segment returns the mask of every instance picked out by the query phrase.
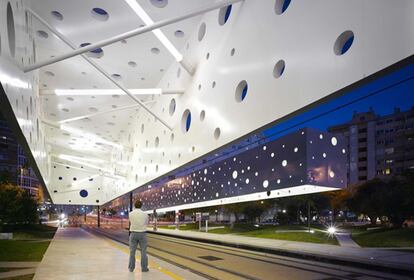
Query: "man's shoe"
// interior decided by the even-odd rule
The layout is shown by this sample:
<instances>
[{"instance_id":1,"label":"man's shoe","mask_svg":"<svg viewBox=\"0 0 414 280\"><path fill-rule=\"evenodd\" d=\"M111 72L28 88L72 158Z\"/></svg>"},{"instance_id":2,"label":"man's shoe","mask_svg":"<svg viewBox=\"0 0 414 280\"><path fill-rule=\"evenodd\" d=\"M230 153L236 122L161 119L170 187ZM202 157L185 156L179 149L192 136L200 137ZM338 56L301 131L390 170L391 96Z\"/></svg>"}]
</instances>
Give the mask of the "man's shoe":
<instances>
[{"instance_id":1,"label":"man's shoe","mask_svg":"<svg viewBox=\"0 0 414 280\"><path fill-rule=\"evenodd\" d=\"M142 272L148 272L149 271L148 267L147 269L142 269Z\"/></svg>"},{"instance_id":2,"label":"man's shoe","mask_svg":"<svg viewBox=\"0 0 414 280\"><path fill-rule=\"evenodd\" d=\"M129 272L133 272L135 270L133 269L129 269L128 268Z\"/></svg>"}]
</instances>

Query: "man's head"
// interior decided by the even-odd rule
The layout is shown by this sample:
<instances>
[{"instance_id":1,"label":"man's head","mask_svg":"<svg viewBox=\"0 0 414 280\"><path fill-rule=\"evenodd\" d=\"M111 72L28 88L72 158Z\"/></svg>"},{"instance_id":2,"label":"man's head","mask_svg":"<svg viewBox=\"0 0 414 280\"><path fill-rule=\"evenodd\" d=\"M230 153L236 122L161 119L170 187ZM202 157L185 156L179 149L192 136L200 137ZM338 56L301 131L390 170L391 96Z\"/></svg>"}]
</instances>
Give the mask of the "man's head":
<instances>
[{"instance_id":1,"label":"man's head","mask_svg":"<svg viewBox=\"0 0 414 280\"><path fill-rule=\"evenodd\" d=\"M134 203L136 209L140 209L142 206L142 201L138 199L138 200L135 201L135 205Z\"/></svg>"}]
</instances>

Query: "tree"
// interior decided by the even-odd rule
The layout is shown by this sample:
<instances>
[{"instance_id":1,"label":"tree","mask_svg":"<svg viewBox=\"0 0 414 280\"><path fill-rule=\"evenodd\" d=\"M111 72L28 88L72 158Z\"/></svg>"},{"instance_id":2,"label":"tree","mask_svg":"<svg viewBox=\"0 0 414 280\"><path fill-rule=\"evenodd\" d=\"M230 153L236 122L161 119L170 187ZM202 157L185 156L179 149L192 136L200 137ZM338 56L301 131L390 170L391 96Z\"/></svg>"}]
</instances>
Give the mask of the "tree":
<instances>
[{"instance_id":1,"label":"tree","mask_svg":"<svg viewBox=\"0 0 414 280\"><path fill-rule=\"evenodd\" d=\"M235 222L238 223L239 221L239 214L243 212L244 210L245 204L243 203L236 203L232 204L227 204L222 207L229 213L233 213L235 217Z\"/></svg>"},{"instance_id":2,"label":"tree","mask_svg":"<svg viewBox=\"0 0 414 280\"><path fill-rule=\"evenodd\" d=\"M375 224L378 217L385 216L386 213L385 208L386 200L389 199L388 190L389 192L389 187L388 183L378 178L374 178L363 183L359 185L353 186L352 194L346 202L350 210L356 213L360 213L368 216L371 220L371 224Z\"/></svg>"},{"instance_id":3,"label":"tree","mask_svg":"<svg viewBox=\"0 0 414 280\"><path fill-rule=\"evenodd\" d=\"M393 225L397 227L401 227L405 219L414 217L414 172L406 172L401 175L396 176L391 179L388 184L386 196L384 200L384 215L388 217Z\"/></svg>"},{"instance_id":4,"label":"tree","mask_svg":"<svg viewBox=\"0 0 414 280\"><path fill-rule=\"evenodd\" d=\"M37 202L29 193L22 189L17 186L10 184L0 184L0 224L10 224L35 223L38 221L37 206Z\"/></svg>"},{"instance_id":5,"label":"tree","mask_svg":"<svg viewBox=\"0 0 414 280\"><path fill-rule=\"evenodd\" d=\"M249 202L245 204L242 210L244 215L246 216L248 221L253 222L255 222L258 217L260 223L260 216L268 209L273 206L273 202L269 200L264 200L262 201L255 201Z\"/></svg>"}]
</instances>

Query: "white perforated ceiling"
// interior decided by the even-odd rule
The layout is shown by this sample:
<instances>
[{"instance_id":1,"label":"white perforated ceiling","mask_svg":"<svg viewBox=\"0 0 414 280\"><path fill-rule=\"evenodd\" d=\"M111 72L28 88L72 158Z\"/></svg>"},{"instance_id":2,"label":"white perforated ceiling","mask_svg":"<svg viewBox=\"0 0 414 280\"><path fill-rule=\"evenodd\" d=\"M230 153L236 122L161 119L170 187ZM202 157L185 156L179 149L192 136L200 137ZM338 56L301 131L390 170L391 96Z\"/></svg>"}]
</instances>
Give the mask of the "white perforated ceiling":
<instances>
[{"instance_id":1,"label":"white perforated ceiling","mask_svg":"<svg viewBox=\"0 0 414 280\"><path fill-rule=\"evenodd\" d=\"M54 90L115 89L115 85L79 56L55 63L24 75L22 69L68 52L70 48L25 9L30 8L77 47L89 43L93 43L139 27L144 23L133 10L134 0L73 0L1 1L1 18L7 14L6 2L10 2L16 25L16 40L12 40L6 26L1 26L1 56L0 71L2 82L19 123L44 177L54 203L101 204L147 183L260 127L308 105L344 87L411 55L413 51L414 19L405 11L413 11L414 2L409 0L395 2L374 0L352 1L246 0L233 4L231 10L219 9L162 27L161 31L184 58L181 65L151 31L104 47L86 55L126 88L135 90L153 88L183 94L136 95L153 113L168 125L163 125L125 94L55 95ZM209 0L137 0L139 4L154 22L176 17L221 1ZM60 182L76 176L77 168L82 169L77 177L81 178L85 169L91 174L97 172L100 177L91 184L81 185L90 194L82 198L79 189ZM57 162L74 168L52 168ZM192 76L182 65L195 70ZM29 96L33 98L34 106L29 106ZM12 51L12 43L17 45Z\"/></svg>"}]
</instances>

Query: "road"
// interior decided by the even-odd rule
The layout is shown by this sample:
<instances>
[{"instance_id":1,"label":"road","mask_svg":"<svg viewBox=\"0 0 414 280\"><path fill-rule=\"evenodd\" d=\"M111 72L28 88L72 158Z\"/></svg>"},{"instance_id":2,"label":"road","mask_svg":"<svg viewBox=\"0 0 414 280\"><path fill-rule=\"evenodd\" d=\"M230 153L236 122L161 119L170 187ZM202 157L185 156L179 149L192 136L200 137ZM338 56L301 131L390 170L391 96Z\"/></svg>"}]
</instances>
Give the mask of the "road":
<instances>
[{"instance_id":1,"label":"road","mask_svg":"<svg viewBox=\"0 0 414 280\"><path fill-rule=\"evenodd\" d=\"M350 279L413 279L405 276L381 272L320 262L282 256L223 246L185 240L183 239L148 233L148 252L149 254L178 266L185 268L208 279L249 279L253 280L262 279L318 279L323 280ZM127 245L128 241L128 232L120 230L106 228L100 229L90 227L87 229L98 235L102 235Z\"/></svg>"}]
</instances>

